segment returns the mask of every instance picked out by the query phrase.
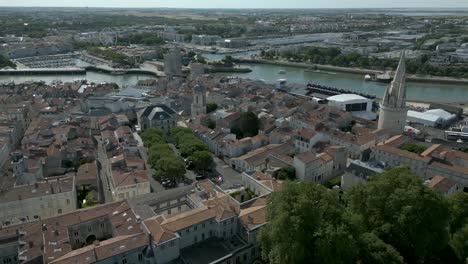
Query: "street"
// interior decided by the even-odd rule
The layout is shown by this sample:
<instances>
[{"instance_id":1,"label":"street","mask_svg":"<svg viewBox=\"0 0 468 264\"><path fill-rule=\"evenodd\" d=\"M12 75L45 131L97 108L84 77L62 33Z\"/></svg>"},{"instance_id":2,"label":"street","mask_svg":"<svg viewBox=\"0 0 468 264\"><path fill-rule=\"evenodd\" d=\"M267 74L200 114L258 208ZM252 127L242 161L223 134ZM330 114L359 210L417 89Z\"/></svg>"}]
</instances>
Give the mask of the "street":
<instances>
[{"instance_id":1,"label":"street","mask_svg":"<svg viewBox=\"0 0 468 264\"><path fill-rule=\"evenodd\" d=\"M110 189L110 185L109 183L111 174L107 158L107 155L105 149L104 149L102 140L100 136L95 136L97 143L98 141L97 152L97 158L99 162L101 165L99 176L102 184L102 190L104 197L104 203L108 203L113 201L113 197Z\"/></svg>"}]
</instances>

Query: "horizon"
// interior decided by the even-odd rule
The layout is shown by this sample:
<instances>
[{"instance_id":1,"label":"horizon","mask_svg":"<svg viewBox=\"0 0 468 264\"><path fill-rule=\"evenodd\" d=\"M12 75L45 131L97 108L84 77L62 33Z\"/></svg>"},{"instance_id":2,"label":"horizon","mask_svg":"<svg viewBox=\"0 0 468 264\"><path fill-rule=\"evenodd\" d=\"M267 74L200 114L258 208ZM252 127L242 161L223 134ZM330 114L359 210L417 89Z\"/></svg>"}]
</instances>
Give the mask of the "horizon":
<instances>
[{"instance_id":1,"label":"horizon","mask_svg":"<svg viewBox=\"0 0 468 264\"><path fill-rule=\"evenodd\" d=\"M129 8L133 9L148 8L175 9L421 9L425 10L430 9L453 9L468 8L468 1L460 0L447 0L443 2L434 0L395 0L391 2L379 0L362 0L358 1L350 0L295 0L286 4L282 1L276 0L239 1L235 3L225 3L212 0L171 0L173 1L165 0L156 1L146 0L116 0L109 4L109 1L99 0L80 0L71 2L67 1L53 0L45 0L41 1L35 0L22 0L18 1L4 0L0 0L0 7L23 7L76 8Z\"/></svg>"}]
</instances>

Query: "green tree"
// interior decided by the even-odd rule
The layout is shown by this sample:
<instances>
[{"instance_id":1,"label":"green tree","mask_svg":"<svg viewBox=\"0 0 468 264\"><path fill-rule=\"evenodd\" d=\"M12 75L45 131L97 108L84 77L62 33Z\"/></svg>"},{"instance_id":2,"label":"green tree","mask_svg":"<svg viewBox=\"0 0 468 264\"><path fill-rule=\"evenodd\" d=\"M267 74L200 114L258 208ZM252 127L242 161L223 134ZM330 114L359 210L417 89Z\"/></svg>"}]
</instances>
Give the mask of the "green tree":
<instances>
[{"instance_id":1,"label":"green tree","mask_svg":"<svg viewBox=\"0 0 468 264\"><path fill-rule=\"evenodd\" d=\"M468 260L468 193L460 191L454 194L453 194L448 197L448 201L451 213L451 217L450 222L449 231L451 235L450 241L450 245L457 256L461 260Z\"/></svg>"},{"instance_id":2,"label":"green tree","mask_svg":"<svg viewBox=\"0 0 468 264\"><path fill-rule=\"evenodd\" d=\"M167 157L167 156L160 159L159 159L156 165L156 176L159 178L165 178L172 179L178 181L184 177L186 171L184 162L181 159L174 156L172 157Z\"/></svg>"},{"instance_id":3,"label":"green tree","mask_svg":"<svg viewBox=\"0 0 468 264\"><path fill-rule=\"evenodd\" d=\"M423 185L421 179L410 172L409 168L398 167L385 172L372 178L367 184L353 186L344 194L350 211L362 216L364 227L386 243L394 247L404 258L407 263L422 263L428 261L446 246L448 239L447 229L449 218L449 211L448 204L441 195Z\"/></svg>"},{"instance_id":4,"label":"green tree","mask_svg":"<svg viewBox=\"0 0 468 264\"><path fill-rule=\"evenodd\" d=\"M196 151L188 158L190 162L194 165L195 169L201 171L205 171L211 169L214 163L213 158L211 153L207 151Z\"/></svg>"},{"instance_id":5,"label":"green tree","mask_svg":"<svg viewBox=\"0 0 468 264\"><path fill-rule=\"evenodd\" d=\"M151 148L153 145L164 144L166 143L166 141L164 133L161 129L151 128L147 129L141 133L141 137L146 147Z\"/></svg>"},{"instance_id":6,"label":"green tree","mask_svg":"<svg viewBox=\"0 0 468 264\"><path fill-rule=\"evenodd\" d=\"M195 152L200 151L207 151L208 149L206 145L200 140L196 138L193 138L195 139L183 141L180 145L180 152L182 156L187 157L188 157L194 154Z\"/></svg>"},{"instance_id":7,"label":"green tree","mask_svg":"<svg viewBox=\"0 0 468 264\"><path fill-rule=\"evenodd\" d=\"M278 172L278 179L281 180L295 180L296 178L295 172L295 168L293 166L289 165L285 167L280 169Z\"/></svg>"},{"instance_id":8,"label":"green tree","mask_svg":"<svg viewBox=\"0 0 468 264\"><path fill-rule=\"evenodd\" d=\"M16 68L16 64L13 63L13 62L2 55L0 53L0 69L6 67Z\"/></svg>"},{"instance_id":9,"label":"green tree","mask_svg":"<svg viewBox=\"0 0 468 264\"><path fill-rule=\"evenodd\" d=\"M240 117L239 124L239 129L241 133L240 137L252 137L258 135L258 133L260 125L260 121L257 116L253 112L249 111L247 112L243 112Z\"/></svg>"},{"instance_id":10,"label":"green tree","mask_svg":"<svg viewBox=\"0 0 468 264\"><path fill-rule=\"evenodd\" d=\"M210 119L207 121L207 127L211 129L215 129L216 127L216 122Z\"/></svg>"},{"instance_id":11,"label":"green tree","mask_svg":"<svg viewBox=\"0 0 468 264\"><path fill-rule=\"evenodd\" d=\"M461 261L460 263L463 263L463 260L466 264L468 261L468 223L466 223L463 227L453 234L450 241L450 245L457 256Z\"/></svg>"},{"instance_id":12,"label":"green tree","mask_svg":"<svg viewBox=\"0 0 468 264\"><path fill-rule=\"evenodd\" d=\"M464 227L464 225L468 224L468 193L460 191L453 194L448 197L448 201L451 213L450 226L450 232L453 233L460 229Z\"/></svg>"},{"instance_id":13,"label":"green tree","mask_svg":"<svg viewBox=\"0 0 468 264\"><path fill-rule=\"evenodd\" d=\"M174 156L175 158L175 155L172 149L166 144L156 144L151 146L151 147L148 151L148 163L154 168L155 168L157 163L161 158L166 157Z\"/></svg>"},{"instance_id":14,"label":"green tree","mask_svg":"<svg viewBox=\"0 0 468 264\"><path fill-rule=\"evenodd\" d=\"M359 255L360 263L365 264L403 264L404 262L403 258L395 248L389 245L384 242L373 233L366 233L368 232L362 234L359 238Z\"/></svg>"},{"instance_id":15,"label":"green tree","mask_svg":"<svg viewBox=\"0 0 468 264\"><path fill-rule=\"evenodd\" d=\"M267 211L267 216L268 225L264 226L260 232L259 239L262 249L262 257L272 264L295 263L355 263L357 245L349 227L342 222L343 208L339 201L338 194L312 182L286 182L281 192L275 192L271 196Z\"/></svg>"},{"instance_id":16,"label":"green tree","mask_svg":"<svg viewBox=\"0 0 468 264\"><path fill-rule=\"evenodd\" d=\"M215 103L208 103L206 107L207 111L207 113L210 113L216 111L218 109L218 105Z\"/></svg>"},{"instance_id":17,"label":"green tree","mask_svg":"<svg viewBox=\"0 0 468 264\"><path fill-rule=\"evenodd\" d=\"M192 130L188 128L182 127L175 127L171 132L171 134L177 144L180 144L182 140L180 140L184 137L188 135L190 136L194 136Z\"/></svg>"}]
</instances>

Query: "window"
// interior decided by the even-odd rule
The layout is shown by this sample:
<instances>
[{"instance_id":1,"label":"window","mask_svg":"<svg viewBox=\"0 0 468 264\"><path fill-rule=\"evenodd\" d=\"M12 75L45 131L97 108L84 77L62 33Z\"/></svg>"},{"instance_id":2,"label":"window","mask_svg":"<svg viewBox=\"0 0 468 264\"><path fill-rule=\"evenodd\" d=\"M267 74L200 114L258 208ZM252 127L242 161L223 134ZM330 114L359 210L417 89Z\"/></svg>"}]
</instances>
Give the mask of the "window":
<instances>
[{"instance_id":1,"label":"window","mask_svg":"<svg viewBox=\"0 0 468 264\"><path fill-rule=\"evenodd\" d=\"M205 240L205 235L206 234L202 233L202 240Z\"/></svg>"},{"instance_id":2,"label":"window","mask_svg":"<svg viewBox=\"0 0 468 264\"><path fill-rule=\"evenodd\" d=\"M66 199L66 204L69 205L70 203L70 199Z\"/></svg>"},{"instance_id":3,"label":"window","mask_svg":"<svg viewBox=\"0 0 468 264\"><path fill-rule=\"evenodd\" d=\"M205 228L205 223L202 223L202 228Z\"/></svg>"},{"instance_id":4,"label":"window","mask_svg":"<svg viewBox=\"0 0 468 264\"><path fill-rule=\"evenodd\" d=\"M123 259L122 260L122 264L127 264L127 259L125 258Z\"/></svg>"},{"instance_id":5,"label":"window","mask_svg":"<svg viewBox=\"0 0 468 264\"><path fill-rule=\"evenodd\" d=\"M189 234L190 232L190 228L187 228L186 230L186 234Z\"/></svg>"},{"instance_id":6,"label":"window","mask_svg":"<svg viewBox=\"0 0 468 264\"><path fill-rule=\"evenodd\" d=\"M58 211L58 214L60 214L62 213L62 209L58 209L57 213Z\"/></svg>"},{"instance_id":7,"label":"window","mask_svg":"<svg viewBox=\"0 0 468 264\"><path fill-rule=\"evenodd\" d=\"M172 247L175 246L175 243L173 239L170 243L171 248Z\"/></svg>"},{"instance_id":8,"label":"window","mask_svg":"<svg viewBox=\"0 0 468 264\"><path fill-rule=\"evenodd\" d=\"M178 210L180 213L181 210L181 206L178 206Z\"/></svg>"},{"instance_id":9,"label":"window","mask_svg":"<svg viewBox=\"0 0 468 264\"><path fill-rule=\"evenodd\" d=\"M143 256L140 252L138 255L138 259L140 263L143 259Z\"/></svg>"},{"instance_id":10,"label":"window","mask_svg":"<svg viewBox=\"0 0 468 264\"><path fill-rule=\"evenodd\" d=\"M197 231L198 227L199 226L194 226L194 230Z\"/></svg>"},{"instance_id":11,"label":"window","mask_svg":"<svg viewBox=\"0 0 468 264\"><path fill-rule=\"evenodd\" d=\"M74 234L76 236L80 235L79 234L78 231L75 231Z\"/></svg>"},{"instance_id":12,"label":"window","mask_svg":"<svg viewBox=\"0 0 468 264\"><path fill-rule=\"evenodd\" d=\"M196 235L195 235L194 239L194 243L197 243L198 241L198 239Z\"/></svg>"},{"instance_id":13,"label":"window","mask_svg":"<svg viewBox=\"0 0 468 264\"><path fill-rule=\"evenodd\" d=\"M168 209L168 213L170 216L171 213L171 209Z\"/></svg>"}]
</instances>

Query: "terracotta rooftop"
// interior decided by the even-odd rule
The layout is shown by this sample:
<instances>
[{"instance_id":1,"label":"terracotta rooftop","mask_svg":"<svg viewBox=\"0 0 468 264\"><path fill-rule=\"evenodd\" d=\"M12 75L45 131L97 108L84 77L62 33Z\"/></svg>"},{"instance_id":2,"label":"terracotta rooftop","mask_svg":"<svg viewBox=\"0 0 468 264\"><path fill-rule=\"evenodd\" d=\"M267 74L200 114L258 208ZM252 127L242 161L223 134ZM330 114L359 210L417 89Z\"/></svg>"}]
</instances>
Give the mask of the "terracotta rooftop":
<instances>
[{"instance_id":1,"label":"terracotta rooftop","mask_svg":"<svg viewBox=\"0 0 468 264\"><path fill-rule=\"evenodd\" d=\"M97 164L94 162L90 163L87 163L80 166L76 174L76 181L78 186L81 183L90 183L92 182L96 184L97 179L98 175L98 171Z\"/></svg>"},{"instance_id":2,"label":"terracotta rooftop","mask_svg":"<svg viewBox=\"0 0 468 264\"><path fill-rule=\"evenodd\" d=\"M436 177L432 178L428 186L429 187L443 193L447 193L449 190L457 185L457 182L454 181L450 179L440 176L434 176Z\"/></svg>"},{"instance_id":3,"label":"terracotta rooftop","mask_svg":"<svg viewBox=\"0 0 468 264\"><path fill-rule=\"evenodd\" d=\"M146 246L148 244L147 237L145 233L138 233L138 234L119 236L81 248L77 250L72 251L50 263L57 264L80 263L92 263L110 258L110 257L130 251L134 249Z\"/></svg>"},{"instance_id":4,"label":"terracotta rooftop","mask_svg":"<svg viewBox=\"0 0 468 264\"><path fill-rule=\"evenodd\" d=\"M134 185L140 183L149 182L149 178L148 173L146 170L138 170L125 173L123 173L119 171L113 170L112 172L112 176L114 184L115 187L128 186Z\"/></svg>"},{"instance_id":5,"label":"terracotta rooftop","mask_svg":"<svg viewBox=\"0 0 468 264\"><path fill-rule=\"evenodd\" d=\"M241 222L247 229L252 230L253 230L266 223L266 206L254 206L256 207L252 207L241 210L240 215L239 213L239 218Z\"/></svg>"},{"instance_id":6,"label":"terracotta rooftop","mask_svg":"<svg viewBox=\"0 0 468 264\"><path fill-rule=\"evenodd\" d=\"M295 156L295 158L301 161L306 164L316 161L320 158L318 157L317 157L316 153L310 152L312 151L308 151L299 154Z\"/></svg>"},{"instance_id":7,"label":"terracotta rooftop","mask_svg":"<svg viewBox=\"0 0 468 264\"><path fill-rule=\"evenodd\" d=\"M4 190L4 191L0 193L0 200L3 202L8 202L20 200L25 200L60 193L71 192L75 188L74 183L74 178L71 176L67 177L50 179L46 181L37 182L36 184L18 186L8 190Z\"/></svg>"}]
</instances>

